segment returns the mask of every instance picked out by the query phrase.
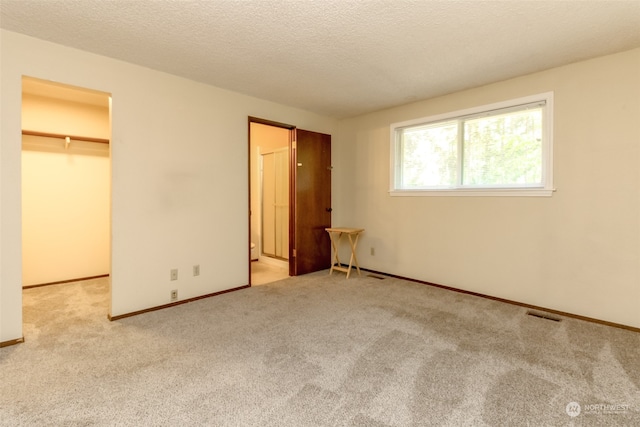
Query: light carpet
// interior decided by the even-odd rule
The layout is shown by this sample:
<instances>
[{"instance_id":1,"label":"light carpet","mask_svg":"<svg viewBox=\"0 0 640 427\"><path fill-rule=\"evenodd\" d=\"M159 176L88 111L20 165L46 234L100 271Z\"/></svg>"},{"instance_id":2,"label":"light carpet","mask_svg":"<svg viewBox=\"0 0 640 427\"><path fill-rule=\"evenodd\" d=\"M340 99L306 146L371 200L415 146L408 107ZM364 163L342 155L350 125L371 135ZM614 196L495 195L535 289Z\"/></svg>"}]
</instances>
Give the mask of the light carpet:
<instances>
[{"instance_id":1,"label":"light carpet","mask_svg":"<svg viewBox=\"0 0 640 427\"><path fill-rule=\"evenodd\" d=\"M324 271L222 295L113 322L107 321L108 285L100 280L24 290L24 344L0 349L0 424L10 426L105 426L109 425L200 426L447 426L640 425L640 333L567 318L557 322L526 315L526 308L392 278L381 280L363 274L346 280L344 275Z\"/></svg>"}]
</instances>

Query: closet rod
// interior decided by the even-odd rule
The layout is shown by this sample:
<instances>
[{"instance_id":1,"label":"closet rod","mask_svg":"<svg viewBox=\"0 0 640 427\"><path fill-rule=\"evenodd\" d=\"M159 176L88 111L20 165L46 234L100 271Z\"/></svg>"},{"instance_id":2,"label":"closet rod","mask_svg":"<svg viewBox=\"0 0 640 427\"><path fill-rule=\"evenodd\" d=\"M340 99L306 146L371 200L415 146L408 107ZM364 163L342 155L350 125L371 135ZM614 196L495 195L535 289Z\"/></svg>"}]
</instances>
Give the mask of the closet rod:
<instances>
[{"instance_id":1,"label":"closet rod","mask_svg":"<svg viewBox=\"0 0 640 427\"><path fill-rule=\"evenodd\" d=\"M71 140L82 141L100 143L108 144L110 143L109 139L88 137L75 136L59 134L42 132L25 130L22 130L22 135L36 136L56 138L66 139L68 136Z\"/></svg>"}]
</instances>

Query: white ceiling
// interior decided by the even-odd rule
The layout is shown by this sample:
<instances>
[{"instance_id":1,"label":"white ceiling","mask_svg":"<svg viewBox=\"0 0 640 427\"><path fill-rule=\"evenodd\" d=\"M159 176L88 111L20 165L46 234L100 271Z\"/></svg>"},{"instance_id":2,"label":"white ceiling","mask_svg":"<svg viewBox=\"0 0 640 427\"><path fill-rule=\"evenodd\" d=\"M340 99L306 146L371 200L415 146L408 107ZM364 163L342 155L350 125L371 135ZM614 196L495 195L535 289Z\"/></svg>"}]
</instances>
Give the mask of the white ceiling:
<instances>
[{"instance_id":1,"label":"white ceiling","mask_svg":"<svg viewBox=\"0 0 640 427\"><path fill-rule=\"evenodd\" d=\"M498 81L594 57L640 47L640 1L529 1L287 0L81 0L0 0L0 27L13 31L152 68L231 90L339 118L349 117Z\"/></svg>"}]
</instances>

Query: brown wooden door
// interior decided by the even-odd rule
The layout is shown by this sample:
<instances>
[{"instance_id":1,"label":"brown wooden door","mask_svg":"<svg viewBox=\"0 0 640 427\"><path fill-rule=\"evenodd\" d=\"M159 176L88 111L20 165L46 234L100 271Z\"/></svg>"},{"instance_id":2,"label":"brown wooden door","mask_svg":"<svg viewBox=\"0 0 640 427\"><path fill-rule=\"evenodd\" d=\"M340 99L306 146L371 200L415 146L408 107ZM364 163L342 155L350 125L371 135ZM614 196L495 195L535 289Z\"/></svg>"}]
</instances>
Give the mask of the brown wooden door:
<instances>
[{"instance_id":1,"label":"brown wooden door","mask_svg":"<svg viewBox=\"0 0 640 427\"><path fill-rule=\"evenodd\" d=\"M304 130L295 129L295 140L291 148L291 192L290 196L291 216L294 220L290 224L290 275L295 276L329 268L331 261L331 247L329 235L324 229L331 226L331 136Z\"/></svg>"}]
</instances>

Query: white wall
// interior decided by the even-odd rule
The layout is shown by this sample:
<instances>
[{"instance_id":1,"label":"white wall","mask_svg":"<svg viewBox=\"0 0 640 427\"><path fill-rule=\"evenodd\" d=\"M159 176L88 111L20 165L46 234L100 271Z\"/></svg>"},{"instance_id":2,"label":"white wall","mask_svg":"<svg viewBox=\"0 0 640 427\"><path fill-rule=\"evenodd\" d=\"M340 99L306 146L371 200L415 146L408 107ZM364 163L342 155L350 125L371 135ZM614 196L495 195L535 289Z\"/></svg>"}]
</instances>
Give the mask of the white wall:
<instances>
[{"instance_id":1,"label":"white wall","mask_svg":"<svg viewBox=\"0 0 640 427\"><path fill-rule=\"evenodd\" d=\"M366 228L359 247L359 263L367 268L640 328L640 48L437 98L342 121L334 149L335 180L341 184L334 189L334 224ZM390 124L539 93L555 91L554 180L557 191L551 198L521 197L389 197ZM373 245L375 256L369 254Z\"/></svg>"},{"instance_id":2,"label":"white wall","mask_svg":"<svg viewBox=\"0 0 640 427\"><path fill-rule=\"evenodd\" d=\"M68 149L64 149L64 140L25 136L22 160L22 244L22 284L26 286L109 274L110 260L109 239L110 183L108 148L104 143L91 148L90 143L72 142Z\"/></svg>"},{"instance_id":3,"label":"white wall","mask_svg":"<svg viewBox=\"0 0 640 427\"><path fill-rule=\"evenodd\" d=\"M111 315L115 316L170 303L170 289L178 289L180 300L245 285L248 281L248 115L288 123L319 132L334 134L337 127L335 120L281 105L223 90L163 73L2 30L0 37L1 72L0 209L0 342L16 339L22 336L21 291L21 213L20 204L21 76L30 76L111 93L113 98L111 159L112 165L112 300ZM169 281L170 268L180 269L179 281ZM193 264L200 264L201 275L195 278L190 275Z\"/></svg>"},{"instance_id":4,"label":"white wall","mask_svg":"<svg viewBox=\"0 0 640 427\"><path fill-rule=\"evenodd\" d=\"M77 136L83 136L97 138L110 139L109 116L109 108L105 107L45 96L41 96L23 92L22 101L22 128L26 130ZM106 105L108 102L108 94L104 94Z\"/></svg>"}]
</instances>

